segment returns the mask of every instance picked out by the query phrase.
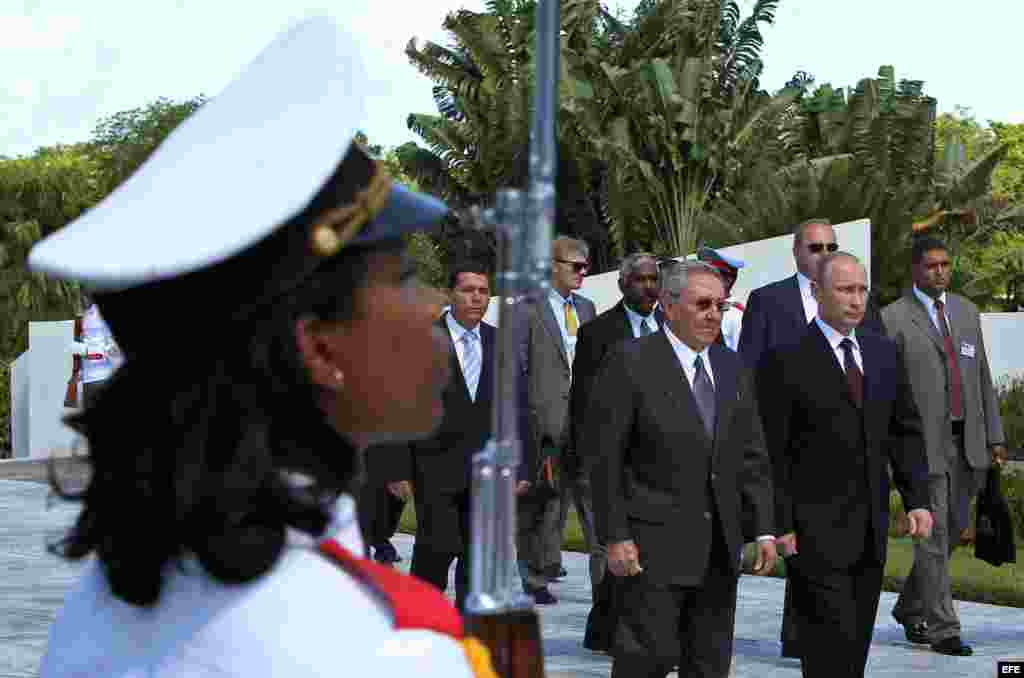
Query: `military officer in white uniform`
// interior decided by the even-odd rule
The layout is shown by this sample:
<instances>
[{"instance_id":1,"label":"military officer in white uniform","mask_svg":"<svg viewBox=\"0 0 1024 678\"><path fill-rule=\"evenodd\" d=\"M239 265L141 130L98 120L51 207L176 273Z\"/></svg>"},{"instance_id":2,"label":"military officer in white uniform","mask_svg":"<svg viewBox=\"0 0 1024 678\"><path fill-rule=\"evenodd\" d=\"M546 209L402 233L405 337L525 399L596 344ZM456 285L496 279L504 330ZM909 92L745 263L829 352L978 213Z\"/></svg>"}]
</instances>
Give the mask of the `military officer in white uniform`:
<instances>
[{"instance_id":1,"label":"military officer in white uniform","mask_svg":"<svg viewBox=\"0 0 1024 678\"><path fill-rule=\"evenodd\" d=\"M350 488L359 472L359 455L372 444L429 436L442 415L440 396L448 375L446 350L434 330L434 310L404 260L402 234L436 224L446 211L442 203L399 186L352 140L365 119L360 102L368 71L352 41L326 18L302 21L273 42L223 91L185 121L131 178L92 210L35 246L28 260L33 271L80 282L90 291L126 358L99 398L68 422L88 440L92 470L79 515L56 550L67 559L84 561L83 574L51 626L41 678L345 676L469 678L494 675L486 649L463 633L460 617L446 599L426 584L364 559ZM187 316L203 349L171 364L182 340L161 319Z\"/></svg>"},{"instance_id":2,"label":"military officer in white uniform","mask_svg":"<svg viewBox=\"0 0 1024 678\"><path fill-rule=\"evenodd\" d=\"M730 307L722 314L720 341L735 352L738 348L744 308L742 304L731 295L731 291L738 277L739 270L745 266L745 262L708 247L702 246L698 251L698 259L715 267L722 276L727 297Z\"/></svg>"}]
</instances>

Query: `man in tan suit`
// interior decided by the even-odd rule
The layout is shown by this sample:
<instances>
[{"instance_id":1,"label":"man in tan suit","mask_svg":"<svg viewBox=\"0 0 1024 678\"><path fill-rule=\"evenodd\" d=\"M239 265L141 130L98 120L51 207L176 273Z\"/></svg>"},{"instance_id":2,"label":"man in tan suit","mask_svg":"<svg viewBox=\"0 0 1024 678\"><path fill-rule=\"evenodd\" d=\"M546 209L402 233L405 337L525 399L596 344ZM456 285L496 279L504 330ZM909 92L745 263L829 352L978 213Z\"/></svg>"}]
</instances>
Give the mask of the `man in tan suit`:
<instances>
[{"instance_id":1,"label":"man in tan suit","mask_svg":"<svg viewBox=\"0 0 1024 678\"><path fill-rule=\"evenodd\" d=\"M960 625L951 595L949 559L967 525L969 502L979 489L990 462L1001 463L1006 457L1005 440L985 349L977 306L963 297L946 291L951 275L951 259L944 243L930 236L916 239L911 252L913 286L904 296L883 310L883 319L889 335L897 341L917 405L922 416L929 471L929 480L934 526L930 539L915 542L913 567L893 612L911 642L930 644L934 651L955 656L972 655L972 647L962 642Z\"/></svg>"},{"instance_id":2,"label":"man in tan suit","mask_svg":"<svg viewBox=\"0 0 1024 678\"><path fill-rule=\"evenodd\" d=\"M575 504L588 548L593 546L593 524L589 499L577 480L579 466L570 445L569 405L573 363L578 327L596 317L596 311L592 301L576 293L589 269L588 246L583 241L563 236L553 240L551 286L549 296L531 307L524 347L533 443L538 449L536 459L543 465L546 456L558 465L560 496L537 504L526 497L520 515L520 571L526 591L541 605L557 602L547 587L547 583L562 576L561 545L569 503Z\"/></svg>"}]
</instances>

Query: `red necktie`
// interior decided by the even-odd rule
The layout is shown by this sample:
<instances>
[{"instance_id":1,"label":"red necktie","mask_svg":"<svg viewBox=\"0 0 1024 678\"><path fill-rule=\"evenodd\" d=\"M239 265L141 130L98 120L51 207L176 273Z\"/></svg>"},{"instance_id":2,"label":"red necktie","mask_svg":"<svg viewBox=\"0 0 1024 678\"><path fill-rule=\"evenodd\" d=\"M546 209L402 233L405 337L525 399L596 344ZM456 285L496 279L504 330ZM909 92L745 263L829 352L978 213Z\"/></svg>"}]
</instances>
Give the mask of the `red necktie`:
<instances>
[{"instance_id":1,"label":"red necktie","mask_svg":"<svg viewBox=\"0 0 1024 678\"><path fill-rule=\"evenodd\" d=\"M853 352L854 343L847 338L842 340L840 345L844 353L844 364L847 383L851 396L858 407L863 407L863 375L855 360Z\"/></svg>"},{"instance_id":2,"label":"red necktie","mask_svg":"<svg viewBox=\"0 0 1024 678\"><path fill-rule=\"evenodd\" d=\"M962 379L958 359L944 312L944 303L940 300L935 300L936 313L944 343L950 395L950 413L952 419L959 420L963 418L962 407Z\"/></svg>"}]
</instances>

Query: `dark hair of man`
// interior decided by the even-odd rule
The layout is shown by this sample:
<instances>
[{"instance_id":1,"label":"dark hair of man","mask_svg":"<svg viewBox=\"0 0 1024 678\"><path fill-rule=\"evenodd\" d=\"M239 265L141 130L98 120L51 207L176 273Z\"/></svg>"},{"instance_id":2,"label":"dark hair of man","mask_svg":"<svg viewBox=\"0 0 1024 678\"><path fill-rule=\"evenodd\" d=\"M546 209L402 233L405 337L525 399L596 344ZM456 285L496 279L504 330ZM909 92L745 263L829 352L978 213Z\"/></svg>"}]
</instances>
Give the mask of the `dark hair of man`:
<instances>
[{"instance_id":1,"label":"dark hair of man","mask_svg":"<svg viewBox=\"0 0 1024 678\"><path fill-rule=\"evenodd\" d=\"M449 289L454 290L457 286L459 282L459 276L465 273L478 274L478 275L489 276L490 272L486 264L477 260L465 260L457 263L452 267L449 277Z\"/></svg>"},{"instance_id":2,"label":"dark hair of man","mask_svg":"<svg viewBox=\"0 0 1024 678\"><path fill-rule=\"evenodd\" d=\"M803 221L794 228L793 232L796 243L799 244L803 241L804 233L807 227L811 225L817 225L832 226L831 221L826 218L814 218Z\"/></svg>"},{"instance_id":3,"label":"dark hair of man","mask_svg":"<svg viewBox=\"0 0 1024 678\"><path fill-rule=\"evenodd\" d=\"M109 381L93 405L68 419L68 425L88 440L90 473L88 485L79 493L65 491L51 466L50 481L58 495L84 504L73 527L63 539L50 545L52 552L74 561L95 552L115 596L135 605L150 606L158 601L167 564L193 554L209 575L227 584L250 581L270 570L284 549L288 526L318 537L328 526L334 501L348 490L361 469L351 444L330 426L318 404L318 388L311 381L296 346L295 326L302 317L343 322L357 316L357 291L366 285L369 262L367 250L354 249L331 260L298 287L234 326L205 334L198 350L180 357L142 353L129 357ZM295 473L311 481L306 487L296 487Z\"/></svg>"},{"instance_id":4,"label":"dark hair of man","mask_svg":"<svg viewBox=\"0 0 1024 678\"><path fill-rule=\"evenodd\" d=\"M949 252L946 244L941 240L933 236L919 236L913 240L911 251L911 260L912 264L920 264L927 252L938 250Z\"/></svg>"}]
</instances>

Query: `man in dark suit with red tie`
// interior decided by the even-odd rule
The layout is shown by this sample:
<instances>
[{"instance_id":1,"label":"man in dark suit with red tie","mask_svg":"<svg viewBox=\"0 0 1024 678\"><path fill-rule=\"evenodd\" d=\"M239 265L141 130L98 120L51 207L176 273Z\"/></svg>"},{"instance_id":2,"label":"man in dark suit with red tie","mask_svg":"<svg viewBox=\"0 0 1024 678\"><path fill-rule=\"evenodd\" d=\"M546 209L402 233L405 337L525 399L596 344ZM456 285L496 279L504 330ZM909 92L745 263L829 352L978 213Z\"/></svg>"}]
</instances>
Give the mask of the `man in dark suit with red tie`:
<instances>
[{"instance_id":1,"label":"man in dark suit with red tie","mask_svg":"<svg viewBox=\"0 0 1024 678\"><path fill-rule=\"evenodd\" d=\"M912 535L926 539L932 526L921 420L895 343L888 338L860 328L868 292L865 269L854 256L838 252L821 260L813 291L819 310L799 342L769 350L761 359L757 380L767 443L773 461L777 524L790 582L795 623L801 642L803 675L808 678L858 678L864 675L881 589L887 547L889 492L888 461L908 512Z\"/></svg>"},{"instance_id":2,"label":"man in dark suit with red tie","mask_svg":"<svg viewBox=\"0 0 1024 678\"><path fill-rule=\"evenodd\" d=\"M616 345L609 354L592 389L580 446L591 456L595 524L600 542L607 545L608 569L621 588L621 609L613 644L613 678L663 678L677 665L680 675L725 678L731 665L737 589L743 548L742 517L746 509L756 518L759 544L755 573L766 574L772 571L776 557L770 463L765 447L752 382L735 352L717 343L722 311L727 308L725 290L718 271L704 263L686 262L662 267L660 304L666 320L660 332Z\"/></svg>"},{"instance_id":3,"label":"man in dark suit with red tie","mask_svg":"<svg viewBox=\"0 0 1024 678\"><path fill-rule=\"evenodd\" d=\"M750 370L756 370L762 353L774 347L799 342L806 332L807 326L817 314L817 302L812 292L812 284L821 261L830 254L838 250L836 232L827 218L811 218L794 228L793 255L797 270L795 275L754 290L749 296L743 314L738 351ZM799 642L791 616L790 590L787 584L781 635L783 657L800 657ZM862 327L878 334L885 334L878 306L869 295Z\"/></svg>"}]
</instances>

